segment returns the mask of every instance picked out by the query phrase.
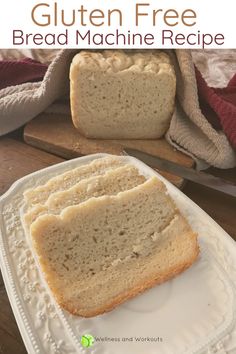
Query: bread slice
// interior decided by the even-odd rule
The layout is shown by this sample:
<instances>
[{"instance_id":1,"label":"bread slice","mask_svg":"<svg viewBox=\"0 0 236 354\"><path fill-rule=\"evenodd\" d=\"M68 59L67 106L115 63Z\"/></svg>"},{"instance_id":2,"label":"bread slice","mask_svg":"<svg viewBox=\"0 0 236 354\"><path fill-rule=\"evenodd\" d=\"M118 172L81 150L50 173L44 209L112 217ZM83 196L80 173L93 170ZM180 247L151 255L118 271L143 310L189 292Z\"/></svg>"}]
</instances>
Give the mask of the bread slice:
<instances>
[{"instance_id":1,"label":"bread slice","mask_svg":"<svg viewBox=\"0 0 236 354\"><path fill-rule=\"evenodd\" d=\"M34 248L47 281L58 303L65 309L74 314L86 317L94 316L110 310L119 304L143 291L176 275L191 265L198 256L198 249L197 238L186 221L179 213L171 199L166 192L164 185L155 177L136 187L113 196L106 196L90 199L85 202L75 206L68 207L59 215L42 215L31 226L31 234Z\"/></svg>"},{"instance_id":2,"label":"bread slice","mask_svg":"<svg viewBox=\"0 0 236 354\"><path fill-rule=\"evenodd\" d=\"M92 176L96 176L102 174L111 169L123 165L124 161L120 157L116 156L109 156L103 158L97 159L88 164L80 166L50 179L43 185L37 186L39 187L29 189L24 192L24 198L26 203L30 206L37 204L42 204L46 202L51 193L68 189L83 179Z\"/></svg>"},{"instance_id":3,"label":"bread slice","mask_svg":"<svg viewBox=\"0 0 236 354\"><path fill-rule=\"evenodd\" d=\"M31 223L35 221L38 216L48 213L55 214L59 214L64 208L81 203L92 197L98 197L104 195L112 195L132 188L144 182L146 178L142 175L140 175L138 169L131 165L126 165L109 170L103 175L96 176L84 179L67 190L53 193L50 196L44 205L38 204L32 208L25 214L23 218L26 230L29 230Z\"/></svg>"},{"instance_id":4,"label":"bread slice","mask_svg":"<svg viewBox=\"0 0 236 354\"><path fill-rule=\"evenodd\" d=\"M160 51L134 51L107 50L99 52L82 51L73 58L70 71L70 86L71 108L73 123L84 136L92 138L115 139L152 139L159 138L164 135L168 128L174 109L175 100L176 82L175 72L168 55Z\"/></svg>"}]
</instances>

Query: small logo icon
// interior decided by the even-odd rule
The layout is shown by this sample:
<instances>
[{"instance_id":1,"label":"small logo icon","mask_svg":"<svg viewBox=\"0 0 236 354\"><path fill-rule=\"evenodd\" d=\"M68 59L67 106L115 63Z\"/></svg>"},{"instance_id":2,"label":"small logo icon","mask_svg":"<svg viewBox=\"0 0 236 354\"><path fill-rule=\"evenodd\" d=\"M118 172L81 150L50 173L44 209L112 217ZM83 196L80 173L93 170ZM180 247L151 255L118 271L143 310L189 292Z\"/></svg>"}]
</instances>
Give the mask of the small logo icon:
<instances>
[{"instance_id":1,"label":"small logo icon","mask_svg":"<svg viewBox=\"0 0 236 354\"><path fill-rule=\"evenodd\" d=\"M82 346L85 348L88 348L92 346L94 342L94 338L93 336L89 334L86 334L81 337L81 341L80 341Z\"/></svg>"}]
</instances>

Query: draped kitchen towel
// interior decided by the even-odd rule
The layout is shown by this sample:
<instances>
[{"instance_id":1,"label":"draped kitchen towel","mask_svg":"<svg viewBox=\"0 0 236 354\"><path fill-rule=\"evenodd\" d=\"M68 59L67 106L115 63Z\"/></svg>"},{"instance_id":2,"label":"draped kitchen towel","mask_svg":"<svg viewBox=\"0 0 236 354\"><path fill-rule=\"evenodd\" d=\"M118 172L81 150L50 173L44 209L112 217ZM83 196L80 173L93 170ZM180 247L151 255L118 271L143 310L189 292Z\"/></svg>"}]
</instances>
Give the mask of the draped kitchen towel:
<instances>
[{"instance_id":1,"label":"draped kitchen towel","mask_svg":"<svg viewBox=\"0 0 236 354\"><path fill-rule=\"evenodd\" d=\"M176 50L172 56L175 63L175 67L177 76L177 93L178 103L171 122L170 128L166 136L169 142L178 149L185 152L198 159L200 159L211 165L222 168L228 168L236 166L236 153L223 130L219 130L227 120L228 128L224 129L231 141L234 142L234 134L231 134L232 127L230 122L226 116L221 120L219 126L212 124L203 114L204 110L199 104L197 84L193 61L189 50ZM69 68L73 56L78 50L62 50L57 52L41 82L32 82L4 88L0 91L0 135L3 135L21 126L48 108L53 112L53 107L48 107L57 99L69 94ZM224 104L231 105L234 100L234 95L232 92L234 85L233 81L233 87L230 83L226 96L222 90L218 89L213 90L214 95L210 95L210 108L213 110L220 106L215 99L215 94ZM203 91L202 98L209 99L208 95ZM214 96L214 103L211 103ZM50 51L47 52L51 55Z\"/></svg>"},{"instance_id":2,"label":"draped kitchen towel","mask_svg":"<svg viewBox=\"0 0 236 354\"><path fill-rule=\"evenodd\" d=\"M0 136L20 127L42 112L57 99L69 92L69 71L70 63L74 54L78 51L74 50L60 50L57 54L49 66L42 82L26 83L20 85L7 87L7 88L0 90Z\"/></svg>"},{"instance_id":3,"label":"draped kitchen towel","mask_svg":"<svg viewBox=\"0 0 236 354\"><path fill-rule=\"evenodd\" d=\"M197 84L194 65L191 56L191 52L188 50L176 50L175 52L176 56L172 55L176 71L177 79L177 101L176 109L171 121L170 127L167 133L166 137L169 142L179 150L191 155L194 158L200 159L210 165L221 168L230 168L236 166L236 152L230 144L228 139L222 130L217 130L205 117L200 107L199 101Z\"/></svg>"},{"instance_id":4,"label":"draped kitchen towel","mask_svg":"<svg viewBox=\"0 0 236 354\"><path fill-rule=\"evenodd\" d=\"M28 82L34 82L41 81L46 73L48 66L30 58L24 58L19 60L4 60L0 61L0 89L7 88L5 87L13 86Z\"/></svg>"},{"instance_id":5,"label":"draped kitchen towel","mask_svg":"<svg viewBox=\"0 0 236 354\"><path fill-rule=\"evenodd\" d=\"M236 148L236 73L233 77L228 84L229 85L225 88L220 89L209 87L203 78L200 72L196 68L196 76L197 80L198 92L200 102L200 106L202 111L205 115L209 122L211 122L214 128L219 130L222 129L225 133L234 148Z\"/></svg>"}]
</instances>

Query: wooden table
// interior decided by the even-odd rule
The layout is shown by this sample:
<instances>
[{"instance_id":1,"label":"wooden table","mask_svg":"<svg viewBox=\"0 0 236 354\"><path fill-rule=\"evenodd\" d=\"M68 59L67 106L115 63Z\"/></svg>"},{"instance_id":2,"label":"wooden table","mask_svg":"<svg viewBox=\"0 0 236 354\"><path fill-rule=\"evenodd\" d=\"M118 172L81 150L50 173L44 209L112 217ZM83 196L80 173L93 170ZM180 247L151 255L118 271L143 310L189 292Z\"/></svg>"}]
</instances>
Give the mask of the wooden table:
<instances>
[{"instance_id":1,"label":"wooden table","mask_svg":"<svg viewBox=\"0 0 236 354\"><path fill-rule=\"evenodd\" d=\"M0 194L4 193L14 181L27 174L56 163L63 161L63 159L51 154L42 151L27 145L23 142L22 135L21 130L6 137L0 138ZM214 219L236 240L236 200L233 198L200 186L196 184L188 182L182 191L194 201ZM0 354L25 354L26 352L9 303L2 279L0 274ZM209 171L214 174L236 182L236 169L221 171L213 168Z\"/></svg>"}]
</instances>

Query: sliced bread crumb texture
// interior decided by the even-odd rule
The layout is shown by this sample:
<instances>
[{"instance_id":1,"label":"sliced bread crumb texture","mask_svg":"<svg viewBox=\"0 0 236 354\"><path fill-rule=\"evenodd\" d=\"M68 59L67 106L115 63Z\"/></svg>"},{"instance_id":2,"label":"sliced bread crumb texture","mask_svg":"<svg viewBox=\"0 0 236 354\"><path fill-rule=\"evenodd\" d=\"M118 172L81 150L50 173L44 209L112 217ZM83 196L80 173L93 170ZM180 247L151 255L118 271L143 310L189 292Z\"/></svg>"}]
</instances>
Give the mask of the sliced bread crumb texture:
<instances>
[{"instance_id":1,"label":"sliced bread crumb texture","mask_svg":"<svg viewBox=\"0 0 236 354\"><path fill-rule=\"evenodd\" d=\"M166 53L159 51L126 52L121 50L107 50L99 52L82 51L75 56L71 65L70 76L70 88L72 117L74 124L82 134L91 138L118 139L152 139L159 138L164 135L168 128L174 109L175 102L176 80L174 69L169 57Z\"/></svg>"},{"instance_id":2,"label":"sliced bread crumb texture","mask_svg":"<svg viewBox=\"0 0 236 354\"><path fill-rule=\"evenodd\" d=\"M84 179L67 190L52 193L44 205L38 204L29 210L24 216L24 223L27 230L28 230L32 222L36 220L38 216L49 213L54 214L59 214L64 208L81 203L92 197L98 197L104 195L112 195L132 188L144 182L145 181L145 177L139 173L138 169L131 165L127 164L117 168L111 169L104 173L104 175L99 175Z\"/></svg>"},{"instance_id":3,"label":"sliced bread crumb texture","mask_svg":"<svg viewBox=\"0 0 236 354\"><path fill-rule=\"evenodd\" d=\"M98 159L97 159L86 165L83 165L59 175L54 177L50 179L43 185L33 188L26 190L24 194L24 198L29 207L36 204L42 204L46 202L51 193L68 189L83 179L95 175L93 176L99 175L104 173L108 170L122 165L124 163L122 159L116 156L110 156Z\"/></svg>"},{"instance_id":4,"label":"sliced bread crumb texture","mask_svg":"<svg viewBox=\"0 0 236 354\"><path fill-rule=\"evenodd\" d=\"M129 190L121 192L116 195L92 198L78 205L66 207L60 215L41 215L30 227L34 248L47 281L59 304L72 313L86 317L94 316L110 310L119 304L143 291L176 275L191 265L195 260L198 254L197 238L184 218L180 215L164 186L157 178L153 177L147 181Z\"/></svg>"}]
</instances>

